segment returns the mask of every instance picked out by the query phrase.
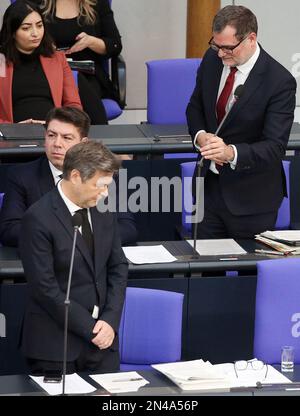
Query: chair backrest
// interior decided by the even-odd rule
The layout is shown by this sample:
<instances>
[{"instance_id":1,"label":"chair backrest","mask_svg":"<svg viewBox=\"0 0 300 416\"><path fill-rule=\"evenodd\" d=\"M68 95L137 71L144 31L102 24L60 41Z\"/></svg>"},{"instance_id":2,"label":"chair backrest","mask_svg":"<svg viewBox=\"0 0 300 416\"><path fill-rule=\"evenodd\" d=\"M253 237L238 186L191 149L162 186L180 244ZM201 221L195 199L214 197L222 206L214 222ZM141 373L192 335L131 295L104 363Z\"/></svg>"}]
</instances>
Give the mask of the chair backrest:
<instances>
[{"instance_id":1,"label":"chair backrest","mask_svg":"<svg viewBox=\"0 0 300 416\"><path fill-rule=\"evenodd\" d=\"M196 76L197 70L201 62L201 58L188 58L184 59L177 59L157 60L146 62L147 68L147 122L153 124L186 124L186 118L185 114L186 108L196 83Z\"/></svg>"},{"instance_id":2,"label":"chair backrest","mask_svg":"<svg viewBox=\"0 0 300 416\"><path fill-rule=\"evenodd\" d=\"M181 163L182 193L182 225L184 229L187 233L191 232L192 227L191 223L187 221L187 216L190 216L192 212L192 179L196 163L195 161L191 162L187 162ZM288 229L290 226L290 174L289 176L290 168L290 161L283 160L283 167L285 172L287 188L288 197L284 197L280 207L278 211L277 220L274 228L278 230L283 229Z\"/></svg>"},{"instance_id":3,"label":"chair backrest","mask_svg":"<svg viewBox=\"0 0 300 416\"><path fill-rule=\"evenodd\" d=\"M107 98L103 98L102 101L107 117L108 120L112 120L120 116L123 112L119 105L115 100ZM76 84L78 87L78 71L72 69L72 73Z\"/></svg>"},{"instance_id":4,"label":"chair backrest","mask_svg":"<svg viewBox=\"0 0 300 416\"><path fill-rule=\"evenodd\" d=\"M281 346L288 345L294 346L295 352L295 363L300 363L300 277L300 258L285 258L283 259L269 260L258 262L257 267L257 280L254 335L254 352L253 356L269 364L280 363L281 359Z\"/></svg>"},{"instance_id":5,"label":"chair backrest","mask_svg":"<svg viewBox=\"0 0 300 416\"><path fill-rule=\"evenodd\" d=\"M162 290L129 287L126 290L126 296L119 330L120 348L121 370L144 368L149 368L151 364L158 363L179 361L181 357L181 340L182 326L183 294L179 293Z\"/></svg>"}]
</instances>

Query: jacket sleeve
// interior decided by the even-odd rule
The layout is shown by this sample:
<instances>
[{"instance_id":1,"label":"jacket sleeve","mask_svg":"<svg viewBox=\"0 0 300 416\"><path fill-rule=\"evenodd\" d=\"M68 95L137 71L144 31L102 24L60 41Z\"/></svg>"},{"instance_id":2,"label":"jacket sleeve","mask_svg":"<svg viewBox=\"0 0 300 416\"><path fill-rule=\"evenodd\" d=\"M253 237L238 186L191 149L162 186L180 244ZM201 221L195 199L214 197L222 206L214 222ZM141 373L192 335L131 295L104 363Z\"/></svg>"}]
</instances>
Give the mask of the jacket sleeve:
<instances>
[{"instance_id":1,"label":"jacket sleeve","mask_svg":"<svg viewBox=\"0 0 300 416\"><path fill-rule=\"evenodd\" d=\"M121 37L114 19L114 15L109 5L108 0L99 0L97 7L97 12L99 21L96 23L99 27L99 29L97 28L96 32L99 33L99 37L104 41L106 48L106 53L105 57L108 58L119 55L122 49Z\"/></svg>"},{"instance_id":2,"label":"jacket sleeve","mask_svg":"<svg viewBox=\"0 0 300 416\"><path fill-rule=\"evenodd\" d=\"M2 244L6 246L17 246L20 233L20 228L21 220L28 206L26 200L26 191L22 182L22 178L19 178L11 168L8 177L6 190L3 201L0 217L0 239Z\"/></svg>"}]
</instances>

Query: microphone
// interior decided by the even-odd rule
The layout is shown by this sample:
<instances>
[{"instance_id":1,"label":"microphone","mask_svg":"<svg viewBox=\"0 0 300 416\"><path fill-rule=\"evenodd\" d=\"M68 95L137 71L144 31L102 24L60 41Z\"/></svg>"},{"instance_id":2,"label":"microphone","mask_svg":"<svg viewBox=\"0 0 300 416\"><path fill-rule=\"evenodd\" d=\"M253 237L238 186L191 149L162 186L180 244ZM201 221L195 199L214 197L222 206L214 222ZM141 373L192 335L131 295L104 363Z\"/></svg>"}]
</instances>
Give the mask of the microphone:
<instances>
[{"instance_id":1,"label":"microphone","mask_svg":"<svg viewBox=\"0 0 300 416\"><path fill-rule=\"evenodd\" d=\"M66 374L67 352L68 328L68 316L70 301L70 292L72 276L74 260L76 243L78 231L79 228L82 224L82 217L79 212L75 212L75 213L72 217L72 225L74 230L73 239L73 243L72 247L70 265L69 269L68 282L66 296L64 304L65 304L65 310L64 333L64 343L63 362L62 385L62 395L65 395L65 380Z\"/></svg>"},{"instance_id":2,"label":"microphone","mask_svg":"<svg viewBox=\"0 0 300 416\"><path fill-rule=\"evenodd\" d=\"M193 248L196 253L196 249L197 233L198 223L202 221L204 216L204 189L202 189L202 195L203 197L201 201L202 205L202 214L200 220L198 212L199 210L199 205L197 199L200 199L201 191L200 187L201 181L198 180L199 185L200 186L196 186L196 215L195 213L196 219L194 229L194 237ZM242 95L244 91L244 85L240 83L236 88L233 95L234 99L233 103L228 111L224 116L214 134L216 136L217 136L224 124L230 112L238 100ZM204 161L204 157L200 157L202 158L198 162L197 160L196 185L197 185L197 180L201 175L201 170L203 166ZM204 179L202 182L202 188L204 188Z\"/></svg>"}]
</instances>

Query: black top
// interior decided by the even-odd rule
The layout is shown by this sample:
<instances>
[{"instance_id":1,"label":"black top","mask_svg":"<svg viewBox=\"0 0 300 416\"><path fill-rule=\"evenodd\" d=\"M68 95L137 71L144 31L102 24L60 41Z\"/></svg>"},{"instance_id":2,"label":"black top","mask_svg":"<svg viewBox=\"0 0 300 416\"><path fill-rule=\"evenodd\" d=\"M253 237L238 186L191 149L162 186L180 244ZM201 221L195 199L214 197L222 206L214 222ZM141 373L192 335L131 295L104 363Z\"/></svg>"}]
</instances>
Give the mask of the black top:
<instances>
[{"instance_id":1,"label":"black top","mask_svg":"<svg viewBox=\"0 0 300 416\"><path fill-rule=\"evenodd\" d=\"M31 118L39 120L44 120L47 113L54 105L48 81L43 70L38 54L24 54L19 52L20 60L19 64L14 66L12 86L13 119L15 123Z\"/></svg>"},{"instance_id":2,"label":"black top","mask_svg":"<svg viewBox=\"0 0 300 416\"><path fill-rule=\"evenodd\" d=\"M70 55L75 60L84 60L89 59L101 64L104 59L119 55L122 49L121 38L117 27L115 23L113 13L109 5L108 0L98 0L95 6L97 18L95 24L85 24L82 19L78 22L77 18L66 19L62 19L55 16L48 19L47 27L58 48L65 47L71 47L76 42L75 38L79 33L84 32L88 34L102 39L105 43L107 52L106 55L101 55L94 52L88 48L80 52Z\"/></svg>"}]
</instances>

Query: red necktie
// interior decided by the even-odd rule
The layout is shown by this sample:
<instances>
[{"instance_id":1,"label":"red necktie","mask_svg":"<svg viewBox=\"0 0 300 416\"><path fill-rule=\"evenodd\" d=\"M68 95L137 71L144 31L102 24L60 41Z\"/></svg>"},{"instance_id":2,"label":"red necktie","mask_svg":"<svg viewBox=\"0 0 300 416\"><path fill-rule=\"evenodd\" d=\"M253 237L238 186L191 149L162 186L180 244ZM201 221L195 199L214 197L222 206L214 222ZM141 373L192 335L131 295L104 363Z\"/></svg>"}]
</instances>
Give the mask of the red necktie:
<instances>
[{"instance_id":1,"label":"red necktie","mask_svg":"<svg viewBox=\"0 0 300 416\"><path fill-rule=\"evenodd\" d=\"M220 95L216 106L216 110L217 114L218 123L219 125L225 115L225 111L227 102L232 91L234 83L235 78L235 74L237 70L237 68L235 67L231 67L230 69L230 73L227 78L223 89Z\"/></svg>"}]
</instances>

